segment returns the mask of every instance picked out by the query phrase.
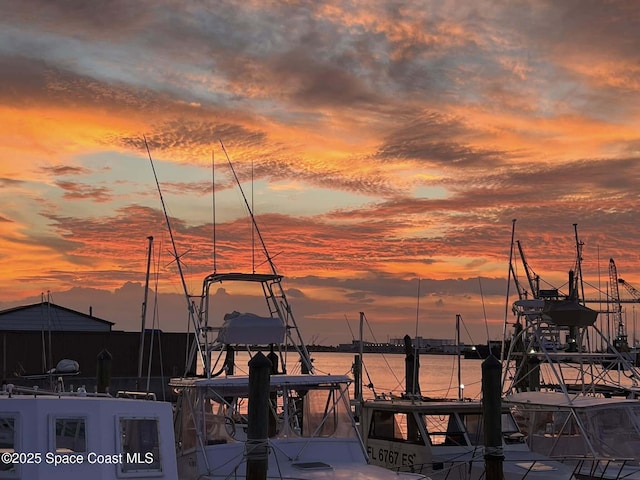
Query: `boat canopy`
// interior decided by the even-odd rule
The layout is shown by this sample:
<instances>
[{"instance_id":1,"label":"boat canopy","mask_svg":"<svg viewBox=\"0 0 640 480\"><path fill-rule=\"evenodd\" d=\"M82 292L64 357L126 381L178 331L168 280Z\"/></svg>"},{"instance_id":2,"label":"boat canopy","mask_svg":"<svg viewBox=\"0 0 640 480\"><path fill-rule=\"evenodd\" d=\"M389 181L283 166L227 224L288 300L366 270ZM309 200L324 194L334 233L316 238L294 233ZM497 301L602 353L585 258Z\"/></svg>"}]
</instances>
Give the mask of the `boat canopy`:
<instances>
[{"instance_id":1,"label":"boat canopy","mask_svg":"<svg viewBox=\"0 0 640 480\"><path fill-rule=\"evenodd\" d=\"M242 313L235 311L225 315L223 324L218 335L217 341L226 344L262 345L271 344L282 344L285 338L286 328L280 319L276 317L264 317L251 313Z\"/></svg>"},{"instance_id":2,"label":"boat canopy","mask_svg":"<svg viewBox=\"0 0 640 480\"><path fill-rule=\"evenodd\" d=\"M560 326L575 327L586 327L593 326L597 318L598 312L590 308L580 304L572 300L546 300L543 309L543 314L549 317L553 323Z\"/></svg>"},{"instance_id":3,"label":"boat canopy","mask_svg":"<svg viewBox=\"0 0 640 480\"><path fill-rule=\"evenodd\" d=\"M170 386L176 388L207 389L217 392L220 396L233 395L242 395L248 393L248 376L243 375L241 376L206 378L175 378L170 380ZM301 389L317 387L321 387L326 385L347 384L351 383L351 379L345 375L314 375L310 374L294 375L282 374L284 375L270 375L271 390L276 391L285 387L289 389Z\"/></svg>"},{"instance_id":4,"label":"boat canopy","mask_svg":"<svg viewBox=\"0 0 640 480\"><path fill-rule=\"evenodd\" d=\"M630 399L598 397L588 395L576 394L569 394L568 396L560 392L548 392L534 391L532 392L521 392L512 394L505 397L504 402L515 405L519 405L531 409L546 409L555 407L560 408L585 408L610 407L620 405L625 405L638 406L637 400Z\"/></svg>"}]
</instances>

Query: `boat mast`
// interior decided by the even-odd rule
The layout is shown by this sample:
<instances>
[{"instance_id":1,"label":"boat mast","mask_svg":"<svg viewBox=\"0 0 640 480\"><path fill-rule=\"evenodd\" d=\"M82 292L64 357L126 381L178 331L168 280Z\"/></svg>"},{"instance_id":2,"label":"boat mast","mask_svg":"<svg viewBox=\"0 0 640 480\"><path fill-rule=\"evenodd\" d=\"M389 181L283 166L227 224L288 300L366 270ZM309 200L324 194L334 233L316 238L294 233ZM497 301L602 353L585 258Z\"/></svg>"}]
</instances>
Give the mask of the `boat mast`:
<instances>
[{"instance_id":1,"label":"boat mast","mask_svg":"<svg viewBox=\"0 0 640 480\"><path fill-rule=\"evenodd\" d=\"M509 311L510 284L513 277L516 287L518 287L518 283L513 266L513 258L516 218L512 222L511 241L510 245L509 262L507 283L506 292L505 308L503 326L503 332L500 358L501 362L505 360L505 348L507 332L507 327ZM518 288L519 294L520 294L520 288Z\"/></svg>"},{"instance_id":2,"label":"boat mast","mask_svg":"<svg viewBox=\"0 0 640 480\"><path fill-rule=\"evenodd\" d=\"M189 314L189 318L194 327L195 332L198 332L198 324L194 314L194 308L192 304L186 283L182 267L180 256L178 255L176 243L173 235L173 231L171 225L155 168L147 141L145 135L143 138L144 142L153 173L158 192L163 209L165 220L172 245L174 256L178 270ZM197 337L195 343L203 365L206 364L206 357L202 349L202 345ZM185 373L190 369L192 358L191 355L185 367Z\"/></svg>"},{"instance_id":3,"label":"boat mast","mask_svg":"<svg viewBox=\"0 0 640 480\"><path fill-rule=\"evenodd\" d=\"M462 390L463 388L461 380L461 371L460 348L460 325L461 315L456 313L456 344L457 366L458 393L458 400L462 400Z\"/></svg>"},{"instance_id":4,"label":"boat mast","mask_svg":"<svg viewBox=\"0 0 640 480\"><path fill-rule=\"evenodd\" d=\"M148 244L147 260L144 295L144 299L142 304L141 321L141 327L139 351L138 366L138 387L139 389L142 381L143 358L146 318L148 294L149 287L150 269L153 240L153 236L147 236Z\"/></svg>"}]
</instances>

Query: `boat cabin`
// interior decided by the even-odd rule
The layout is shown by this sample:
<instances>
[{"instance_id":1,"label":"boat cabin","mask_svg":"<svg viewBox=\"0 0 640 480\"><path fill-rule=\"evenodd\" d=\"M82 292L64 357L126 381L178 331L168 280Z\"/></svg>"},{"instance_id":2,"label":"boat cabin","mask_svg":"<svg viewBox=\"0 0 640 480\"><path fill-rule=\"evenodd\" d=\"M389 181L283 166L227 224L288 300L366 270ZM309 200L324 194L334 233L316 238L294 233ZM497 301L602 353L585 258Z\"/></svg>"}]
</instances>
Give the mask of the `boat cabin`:
<instances>
[{"instance_id":1,"label":"boat cabin","mask_svg":"<svg viewBox=\"0 0 640 480\"><path fill-rule=\"evenodd\" d=\"M618 459L628 465L640 466L640 404L637 400L579 395L568 396L559 392L542 392L537 391L512 394L505 399L513 406L514 412L532 450L555 458L582 457Z\"/></svg>"},{"instance_id":2,"label":"boat cabin","mask_svg":"<svg viewBox=\"0 0 640 480\"><path fill-rule=\"evenodd\" d=\"M481 402L453 401L433 401L402 399L363 401L361 431L371 462L393 470L416 472L425 474L434 479L469 479L484 478L484 428ZM514 478L562 478L571 479L571 469L530 452L524 442L524 438L508 408L504 407L502 416L503 449L505 457L504 470L505 479Z\"/></svg>"},{"instance_id":3,"label":"boat cabin","mask_svg":"<svg viewBox=\"0 0 640 480\"><path fill-rule=\"evenodd\" d=\"M170 403L151 400L112 397L104 394L90 394L84 391L49 393L36 390L20 389L9 386L0 393L0 478L31 480L81 479L104 480L149 478L175 480L177 476L174 436L172 426L172 408Z\"/></svg>"}]
</instances>

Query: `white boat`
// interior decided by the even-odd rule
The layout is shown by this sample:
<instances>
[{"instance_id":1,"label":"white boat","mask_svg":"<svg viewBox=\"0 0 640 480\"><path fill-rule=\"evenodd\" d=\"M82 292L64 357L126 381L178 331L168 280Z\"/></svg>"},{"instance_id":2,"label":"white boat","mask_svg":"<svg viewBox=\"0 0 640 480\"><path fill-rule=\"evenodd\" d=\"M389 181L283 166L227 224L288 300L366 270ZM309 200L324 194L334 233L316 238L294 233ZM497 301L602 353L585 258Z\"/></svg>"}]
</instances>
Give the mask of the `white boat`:
<instances>
[{"instance_id":1,"label":"white boat","mask_svg":"<svg viewBox=\"0 0 640 480\"><path fill-rule=\"evenodd\" d=\"M295 374L270 376L271 410L268 442L268 463L267 478L286 479L376 479L425 478L416 474L399 474L367 463L366 452L351 414L348 391L349 377L338 375ZM226 478L244 478L246 474L248 449L247 436L247 401L249 393L247 375L234 377L173 379L171 384L179 394L176 423L178 430L178 466L180 480Z\"/></svg>"},{"instance_id":2,"label":"white boat","mask_svg":"<svg viewBox=\"0 0 640 480\"><path fill-rule=\"evenodd\" d=\"M609 479L613 478L640 479L640 405L637 399L609 398L580 394L574 394L567 397L563 392L547 392L535 391L516 393L508 396L506 400L513 408L514 413L527 432L527 441L532 450L574 465L579 465L578 471L583 473L590 471L597 478Z\"/></svg>"},{"instance_id":3,"label":"white boat","mask_svg":"<svg viewBox=\"0 0 640 480\"><path fill-rule=\"evenodd\" d=\"M416 381L411 381L412 376L417 379L419 362L409 337L405 336L406 391L399 396L393 395L364 400L361 395L356 400L356 409L360 414L360 429L370 458L376 464L395 471L406 471L423 473L434 479L451 480L481 480L500 470L504 480L542 479L568 480L574 478L573 468L531 451L528 447L508 407L502 406L497 412L502 431L488 441L491 446L500 443L499 447L485 447L484 414L482 402L462 398L460 351L458 347L458 399L436 399L422 396ZM498 361L491 357L496 367L494 398L500 399L500 366ZM456 315L456 344L460 346L460 327L461 315ZM357 373L358 361L354 367L357 379L363 377ZM361 332L364 314L361 312ZM362 386L355 391L362 392ZM492 384L488 377L487 384Z\"/></svg>"},{"instance_id":4,"label":"white boat","mask_svg":"<svg viewBox=\"0 0 640 480\"><path fill-rule=\"evenodd\" d=\"M177 480L177 472L171 403L151 400L112 397L104 394L89 394L81 388L74 392L48 392L5 385L0 393L0 478L28 480L77 480L156 479Z\"/></svg>"},{"instance_id":5,"label":"white boat","mask_svg":"<svg viewBox=\"0 0 640 480\"><path fill-rule=\"evenodd\" d=\"M576 267L569 272L568 293L563 295L557 288L539 289L540 279L533 276L519 245L522 262L527 275L530 292L514 277L519 296L512 308L516 317L513 332L505 350L503 386L504 402L510 405L531 449L536 452L573 465L581 477L609 479L621 478L640 479L640 403L635 399L639 391L640 374L635 366L620 349L626 342L611 341L597 327L598 312L586 306L578 293L583 291L581 276L582 244L578 239L576 230ZM619 328L618 340L625 340L624 330ZM511 264L510 273L517 270Z\"/></svg>"},{"instance_id":6,"label":"white boat","mask_svg":"<svg viewBox=\"0 0 640 480\"><path fill-rule=\"evenodd\" d=\"M374 463L394 470L424 473L434 479L472 480L485 478L484 439L483 414L481 402L456 400L428 401L416 399L386 399L365 401L362 405L362 432L369 455ZM523 436L509 410L506 406L502 411L503 457L502 467L504 480L540 479L573 479L573 468L531 451L524 441Z\"/></svg>"},{"instance_id":7,"label":"white boat","mask_svg":"<svg viewBox=\"0 0 640 480\"><path fill-rule=\"evenodd\" d=\"M240 348L247 349L252 356L258 351L269 351L272 368L269 390L269 434L258 442L267 452L267 479L375 479L426 478L420 474L393 472L370 463L351 411L348 387L351 380L344 375L320 375L313 373L312 363L301 339L291 310L281 285L282 276L275 274L216 273L205 277L198 314L195 318L195 340L192 353L199 353L197 364L203 371L202 377L187 376L171 379L170 384L177 396L175 424L177 445L177 461L180 480L244 478L256 441L247 439L248 419L249 375L236 375L242 366L235 365L235 352ZM224 282L241 282L260 285L266 299L267 313L259 315L236 312L214 315L215 297L209 294L210 288ZM212 318L225 318L216 325ZM283 373L297 369L300 373Z\"/></svg>"}]
</instances>

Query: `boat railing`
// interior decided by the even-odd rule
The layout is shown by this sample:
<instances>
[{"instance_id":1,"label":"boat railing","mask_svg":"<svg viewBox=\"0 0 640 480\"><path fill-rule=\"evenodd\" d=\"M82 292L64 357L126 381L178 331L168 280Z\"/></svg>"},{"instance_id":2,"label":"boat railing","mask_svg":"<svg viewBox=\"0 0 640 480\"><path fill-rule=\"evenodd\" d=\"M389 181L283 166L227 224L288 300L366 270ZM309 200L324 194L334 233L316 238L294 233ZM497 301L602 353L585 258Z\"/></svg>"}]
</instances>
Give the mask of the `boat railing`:
<instances>
[{"instance_id":1,"label":"boat railing","mask_svg":"<svg viewBox=\"0 0 640 480\"><path fill-rule=\"evenodd\" d=\"M10 398L14 395L22 395L45 396L72 397L76 396L89 397L98 397L113 398L109 393L88 392L83 385L74 391L54 391L45 389L41 389L37 386L29 387L23 386L19 386L12 384L3 384L0 392L0 396L6 396Z\"/></svg>"},{"instance_id":2,"label":"boat railing","mask_svg":"<svg viewBox=\"0 0 640 480\"><path fill-rule=\"evenodd\" d=\"M116 398L122 398L137 399L154 401L157 399L155 392L139 391L119 391L115 394Z\"/></svg>"},{"instance_id":3,"label":"boat railing","mask_svg":"<svg viewBox=\"0 0 640 480\"><path fill-rule=\"evenodd\" d=\"M615 458L610 457L578 456L574 456L553 457L554 460L564 463L574 465L573 476L579 479L588 479L616 480L629 477L629 473L628 469L634 467L640 470L640 467L633 465L634 459L625 457Z\"/></svg>"}]
</instances>

